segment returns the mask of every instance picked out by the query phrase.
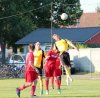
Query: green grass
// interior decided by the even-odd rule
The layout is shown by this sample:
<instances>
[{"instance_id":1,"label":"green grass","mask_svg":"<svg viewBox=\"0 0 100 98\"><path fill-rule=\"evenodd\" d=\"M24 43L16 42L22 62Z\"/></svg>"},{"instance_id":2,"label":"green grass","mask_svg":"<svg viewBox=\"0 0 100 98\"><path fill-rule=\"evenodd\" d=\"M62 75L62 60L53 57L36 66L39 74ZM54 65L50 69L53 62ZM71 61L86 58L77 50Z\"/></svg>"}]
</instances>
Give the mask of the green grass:
<instances>
[{"instance_id":1,"label":"green grass","mask_svg":"<svg viewBox=\"0 0 100 98\"><path fill-rule=\"evenodd\" d=\"M38 97L39 98L100 98L100 80L90 79L75 79L74 77L74 80L70 86L66 86L65 78L62 79L61 93L59 96L57 93L56 86L55 84L55 88L54 90L50 87L52 86L49 86L50 90L49 95L46 95L45 93L45 89L44 91L44 95L40 96L39 93L39 82L37 86L36 94ZM24 79L2 79L4 80L0 80L0 98L19 98L16 96L15 89L16 87L22 85L24 83ZM29 98L30 94L30 89L32 88L29 88L25 89L25 90L21 92L21 98Z\"/></svg>"}]
</instances>

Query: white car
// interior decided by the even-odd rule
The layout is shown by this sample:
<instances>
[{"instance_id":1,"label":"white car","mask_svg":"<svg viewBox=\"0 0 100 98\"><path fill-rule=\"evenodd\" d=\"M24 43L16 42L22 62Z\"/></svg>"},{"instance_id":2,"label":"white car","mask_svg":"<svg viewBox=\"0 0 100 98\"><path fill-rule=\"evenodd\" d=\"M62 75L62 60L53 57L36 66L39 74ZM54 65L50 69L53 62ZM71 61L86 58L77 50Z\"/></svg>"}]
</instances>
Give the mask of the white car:
<instances>
[{"instance_id":1,"label":"white car","mask_svg":"<svg viewBox=\"0 0 100 98\"><path fill-rule=\"evenodd\" d=\"M11 56L9 60L9 64L13 64L17 67L20 68L24 66L25 66L25 64L26 54L19 54L21 55L17 54L15 54Z\"/></svg>"}]
</instances>

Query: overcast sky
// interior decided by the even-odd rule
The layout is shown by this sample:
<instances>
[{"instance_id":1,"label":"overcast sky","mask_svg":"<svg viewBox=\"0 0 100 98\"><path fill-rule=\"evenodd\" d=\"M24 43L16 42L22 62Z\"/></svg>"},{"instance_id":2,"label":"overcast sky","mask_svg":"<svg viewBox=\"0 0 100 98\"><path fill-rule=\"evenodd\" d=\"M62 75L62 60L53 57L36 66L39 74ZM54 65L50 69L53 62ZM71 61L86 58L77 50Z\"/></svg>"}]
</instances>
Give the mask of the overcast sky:
<instances>
[{"instance_id":1,"label":"overcast sky","mask_svg":"<svg viewBox=\"0 0 100 98\"><path fill-rule=\"evenodd\" d=\"M98 6L100 7L100 0L80 0L81 6L81 7L84 11L85 12L96 12L97 5Z\"/></svg>"}]
</instances>

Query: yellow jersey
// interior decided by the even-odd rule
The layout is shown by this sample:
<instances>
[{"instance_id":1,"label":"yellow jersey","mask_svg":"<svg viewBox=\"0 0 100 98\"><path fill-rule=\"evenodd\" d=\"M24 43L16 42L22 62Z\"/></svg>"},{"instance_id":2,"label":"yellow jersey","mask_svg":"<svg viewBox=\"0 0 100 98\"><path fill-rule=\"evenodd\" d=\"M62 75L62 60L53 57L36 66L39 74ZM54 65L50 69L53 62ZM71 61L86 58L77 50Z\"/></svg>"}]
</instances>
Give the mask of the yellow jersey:
<instances>
[{"instance_id":1,"label":"yellow jersey","mask_svg":"<svg viewBox=\"0 0 100 98\"><path fill-rule=\"evenodd\" d=\"M39 68L43 67L43 58L44 58L46 54L46 53L42 51L44 50L34 50L33 55L34 53L34 66Z\"/></svg>"},{"instance_id":2,"label":"yellow jersey","mask_svg":"<svg viewBox=\"0 0 100 98\"><path fill-rule=\"evenodd\" d=\"M59 52L61 52L61 53L67 50L68 50L69 44L68 46L67 40L63 39L60 40L55 42L56 47L58 48Z\"/></svg>"}]
</instances>

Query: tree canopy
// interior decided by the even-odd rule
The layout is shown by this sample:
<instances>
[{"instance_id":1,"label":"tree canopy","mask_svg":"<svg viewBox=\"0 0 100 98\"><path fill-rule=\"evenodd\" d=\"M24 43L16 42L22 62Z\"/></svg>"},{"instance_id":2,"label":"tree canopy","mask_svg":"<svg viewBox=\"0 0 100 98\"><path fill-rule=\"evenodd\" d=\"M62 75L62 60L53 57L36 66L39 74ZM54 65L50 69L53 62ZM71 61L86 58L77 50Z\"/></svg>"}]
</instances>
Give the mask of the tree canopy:
<instances>
[{"instance_id":1,"label":"tree canopy","mask_svg":"<svg viewBox=\"0 0 100 98\"><path fill-rule=\"evenodd\" d=\"M53 27L59 27L61 25L71 25L76 24L76 20L79 19L82 13L82 10L80 8L80 4L79 0L0 0L0 42L1 46L8 44L10 46L15 46L15 42L29 33L33 30L37 28L44 27L51 27L51 20L49 20L53 17L52 23L53 21ZM60 19L60 16L63 12L64 13L68 14L68 19L64 21Z\"/></svg>"}]
</instances>

